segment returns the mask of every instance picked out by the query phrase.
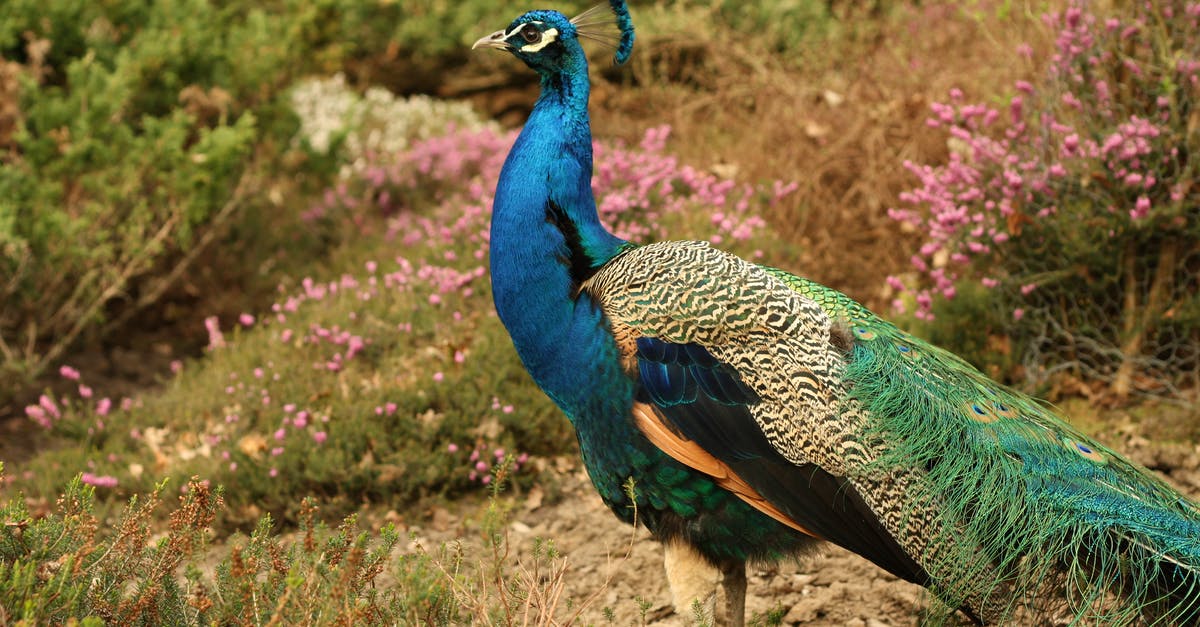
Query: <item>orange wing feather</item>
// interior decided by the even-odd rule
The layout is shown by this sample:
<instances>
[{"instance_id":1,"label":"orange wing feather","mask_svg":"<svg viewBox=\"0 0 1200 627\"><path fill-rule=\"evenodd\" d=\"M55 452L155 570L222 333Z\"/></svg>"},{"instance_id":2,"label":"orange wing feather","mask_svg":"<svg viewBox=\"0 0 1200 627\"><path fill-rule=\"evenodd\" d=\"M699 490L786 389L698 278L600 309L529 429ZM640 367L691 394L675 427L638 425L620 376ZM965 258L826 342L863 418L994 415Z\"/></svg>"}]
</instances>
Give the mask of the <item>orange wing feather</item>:
<instances>
[{"instance_id":1,"label":"orange wing feather","mask_svg":"<svg viewBox=\"0 0 1200 627\"><path fill-rule=\"evenodd\" d=\"M674 459L697 471L707 474L721 487L729 491L748 504L781 523L800 532L815 538L819 536L798 524L764 498L724 463L710 454L694 442L677 434L665 425L653 407L645 403L635 402L632 411L635 425L653 444Z\"/></svg>"}]
</instances>

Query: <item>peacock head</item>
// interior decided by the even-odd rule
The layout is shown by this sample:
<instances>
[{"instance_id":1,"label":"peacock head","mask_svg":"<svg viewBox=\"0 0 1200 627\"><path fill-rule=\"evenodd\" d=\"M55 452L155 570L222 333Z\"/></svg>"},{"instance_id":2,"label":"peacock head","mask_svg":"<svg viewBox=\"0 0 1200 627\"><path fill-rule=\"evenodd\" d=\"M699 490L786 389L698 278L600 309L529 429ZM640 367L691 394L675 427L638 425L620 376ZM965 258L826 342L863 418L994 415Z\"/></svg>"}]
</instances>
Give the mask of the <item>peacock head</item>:
<instances>
[{"instance_id":1,"label":"peacock head","mask_svg":"<svg viewBox=\"0 0 1200 627\"><path fill-rule=\"evenodd\" d=\"M477 40L472 48L487 47L510 51L532 68L540 73L545 73L562 67L566 57L582 55L582 50L578 43L577 28L567 17L557 11L547 10L525 12L504 29Z\"/></svg>"},{"instance_id":2,"label":"peacock head","mask_svg":"<svg viewBox=\"0 0 1200 627\"><path fill-rule=\"evenodd\" d=\"M471 48L489 47L509 51L539 73L546 74L561 71L568 60L584 58L579 41L581 36L615 48L614 63L622 64L631 54L634 37L634 29L624 0L610 0L609 5L619 34L615 36L606 31L605 26L614 24L614 20L604 16L605 5L597 6L573 18L568 18L560 12L549 10L530 11L518 17L506 28L477 40Z\"/></svg>"}]
</instances>

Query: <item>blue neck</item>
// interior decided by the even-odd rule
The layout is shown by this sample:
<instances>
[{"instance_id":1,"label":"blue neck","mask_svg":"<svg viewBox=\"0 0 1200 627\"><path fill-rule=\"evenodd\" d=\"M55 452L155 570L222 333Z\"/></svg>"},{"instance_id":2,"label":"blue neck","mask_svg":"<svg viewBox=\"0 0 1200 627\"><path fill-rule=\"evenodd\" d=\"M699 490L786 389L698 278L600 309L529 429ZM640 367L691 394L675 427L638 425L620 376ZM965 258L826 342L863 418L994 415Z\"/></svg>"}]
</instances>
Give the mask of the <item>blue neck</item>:
<instances>
[{"instance_id":1,"label":"blue neck","mask_svg":"<svg viewBox=\"0 0 1200 627\"><path fill-rule=\"evenodd\" d=\"M586 61L581 51L566 56L562 71L543 74L539 99L503 166L495 196L490 238L492 283L496 308L529 372L574 422L594 400L597 364L609 361L600 354L616 351L599 309L577 290L580 281L615 255L626 242L607 232L599 221L591 188L592 152L587 106L589 89Z\"/></svg>"}]
</instances>

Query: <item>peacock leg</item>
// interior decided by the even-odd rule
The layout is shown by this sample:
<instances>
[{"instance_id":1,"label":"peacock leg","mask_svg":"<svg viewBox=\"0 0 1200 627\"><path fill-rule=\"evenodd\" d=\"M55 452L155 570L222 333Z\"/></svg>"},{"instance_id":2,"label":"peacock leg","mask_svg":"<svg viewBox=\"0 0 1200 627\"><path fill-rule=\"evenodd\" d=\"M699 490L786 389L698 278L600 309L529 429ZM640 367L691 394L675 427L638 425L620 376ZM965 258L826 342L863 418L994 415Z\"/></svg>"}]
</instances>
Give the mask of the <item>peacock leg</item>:
<instances>
[{"instance_id":1,"label":"peacock leg","mask_svg":"<svg viewBox=\"0 0 1200 627\"><path fill-rule=\"evenodd\" d=\"M685 542L675 540L664 543L665 570L676 614L695 624L713 624L715 616L717 589L722 579L721 570L714 566L690 545Z\"/></svg>"},{"instance_id":2,"label":"peacock leg","mask_svg":"<svg viewBox=\"0 0 1200 627\"><path fill-rule=\"evenodd\" d=\"M746 567L744 562L738 561L731 561L723 564L721 570L723 574L723 584L726 602L726 622L732 627L743 627L745 611L745 597L747 589Z\"/></svg>"}]
</instances>

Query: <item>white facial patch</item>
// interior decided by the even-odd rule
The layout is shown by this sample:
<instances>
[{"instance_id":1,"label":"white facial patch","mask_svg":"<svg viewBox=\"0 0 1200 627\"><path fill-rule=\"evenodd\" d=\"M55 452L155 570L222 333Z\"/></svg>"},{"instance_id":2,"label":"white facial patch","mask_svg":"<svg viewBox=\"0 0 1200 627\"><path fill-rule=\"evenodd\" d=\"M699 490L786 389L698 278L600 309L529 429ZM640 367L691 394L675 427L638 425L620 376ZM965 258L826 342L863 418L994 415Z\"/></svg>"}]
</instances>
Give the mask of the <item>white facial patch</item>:
<instances>
[{"instance_id":1,"label":"white facial patch","mask_svg":"<svg viewBox=\"0 0 1200 627\"><path fill-rule=\"evenodd\" d=\"M526 43L519 47L520 51L528 53L536 53L555 41L560 32L557 28L551 28L541 33L541 39L535 43ZM526 26L531 24L536 25L543 25L545 22L537 21L531 21L517 26L500 36L499 39L507 41L517 35Z\"/></svg>"},{"instance_id":2,"label":"white facial patch","mask_svg":"<svg viewBox=\"0 0 1200 627\"><path fill-rule=\"evenodd\" d=\"M528 53L536 53L555 41L559 32L557 28L550 28L542 33L542 38L539 42L532 44L528 44L522 47L520 51Z\"/></svg>"},{"instance_id":3,"label":"white facial patch","mask_svg":"<svg viewBox=\"0 0 1200 627\"><path fill-rule=\"evenodd\" d=\"M510 38L521 30L525 25L524 23L515 27L511 30L503 34L502 39L506 40ZM540 25L544 23L540 21L531 21L526 23Z\"/></svg>"}]
</instances>

